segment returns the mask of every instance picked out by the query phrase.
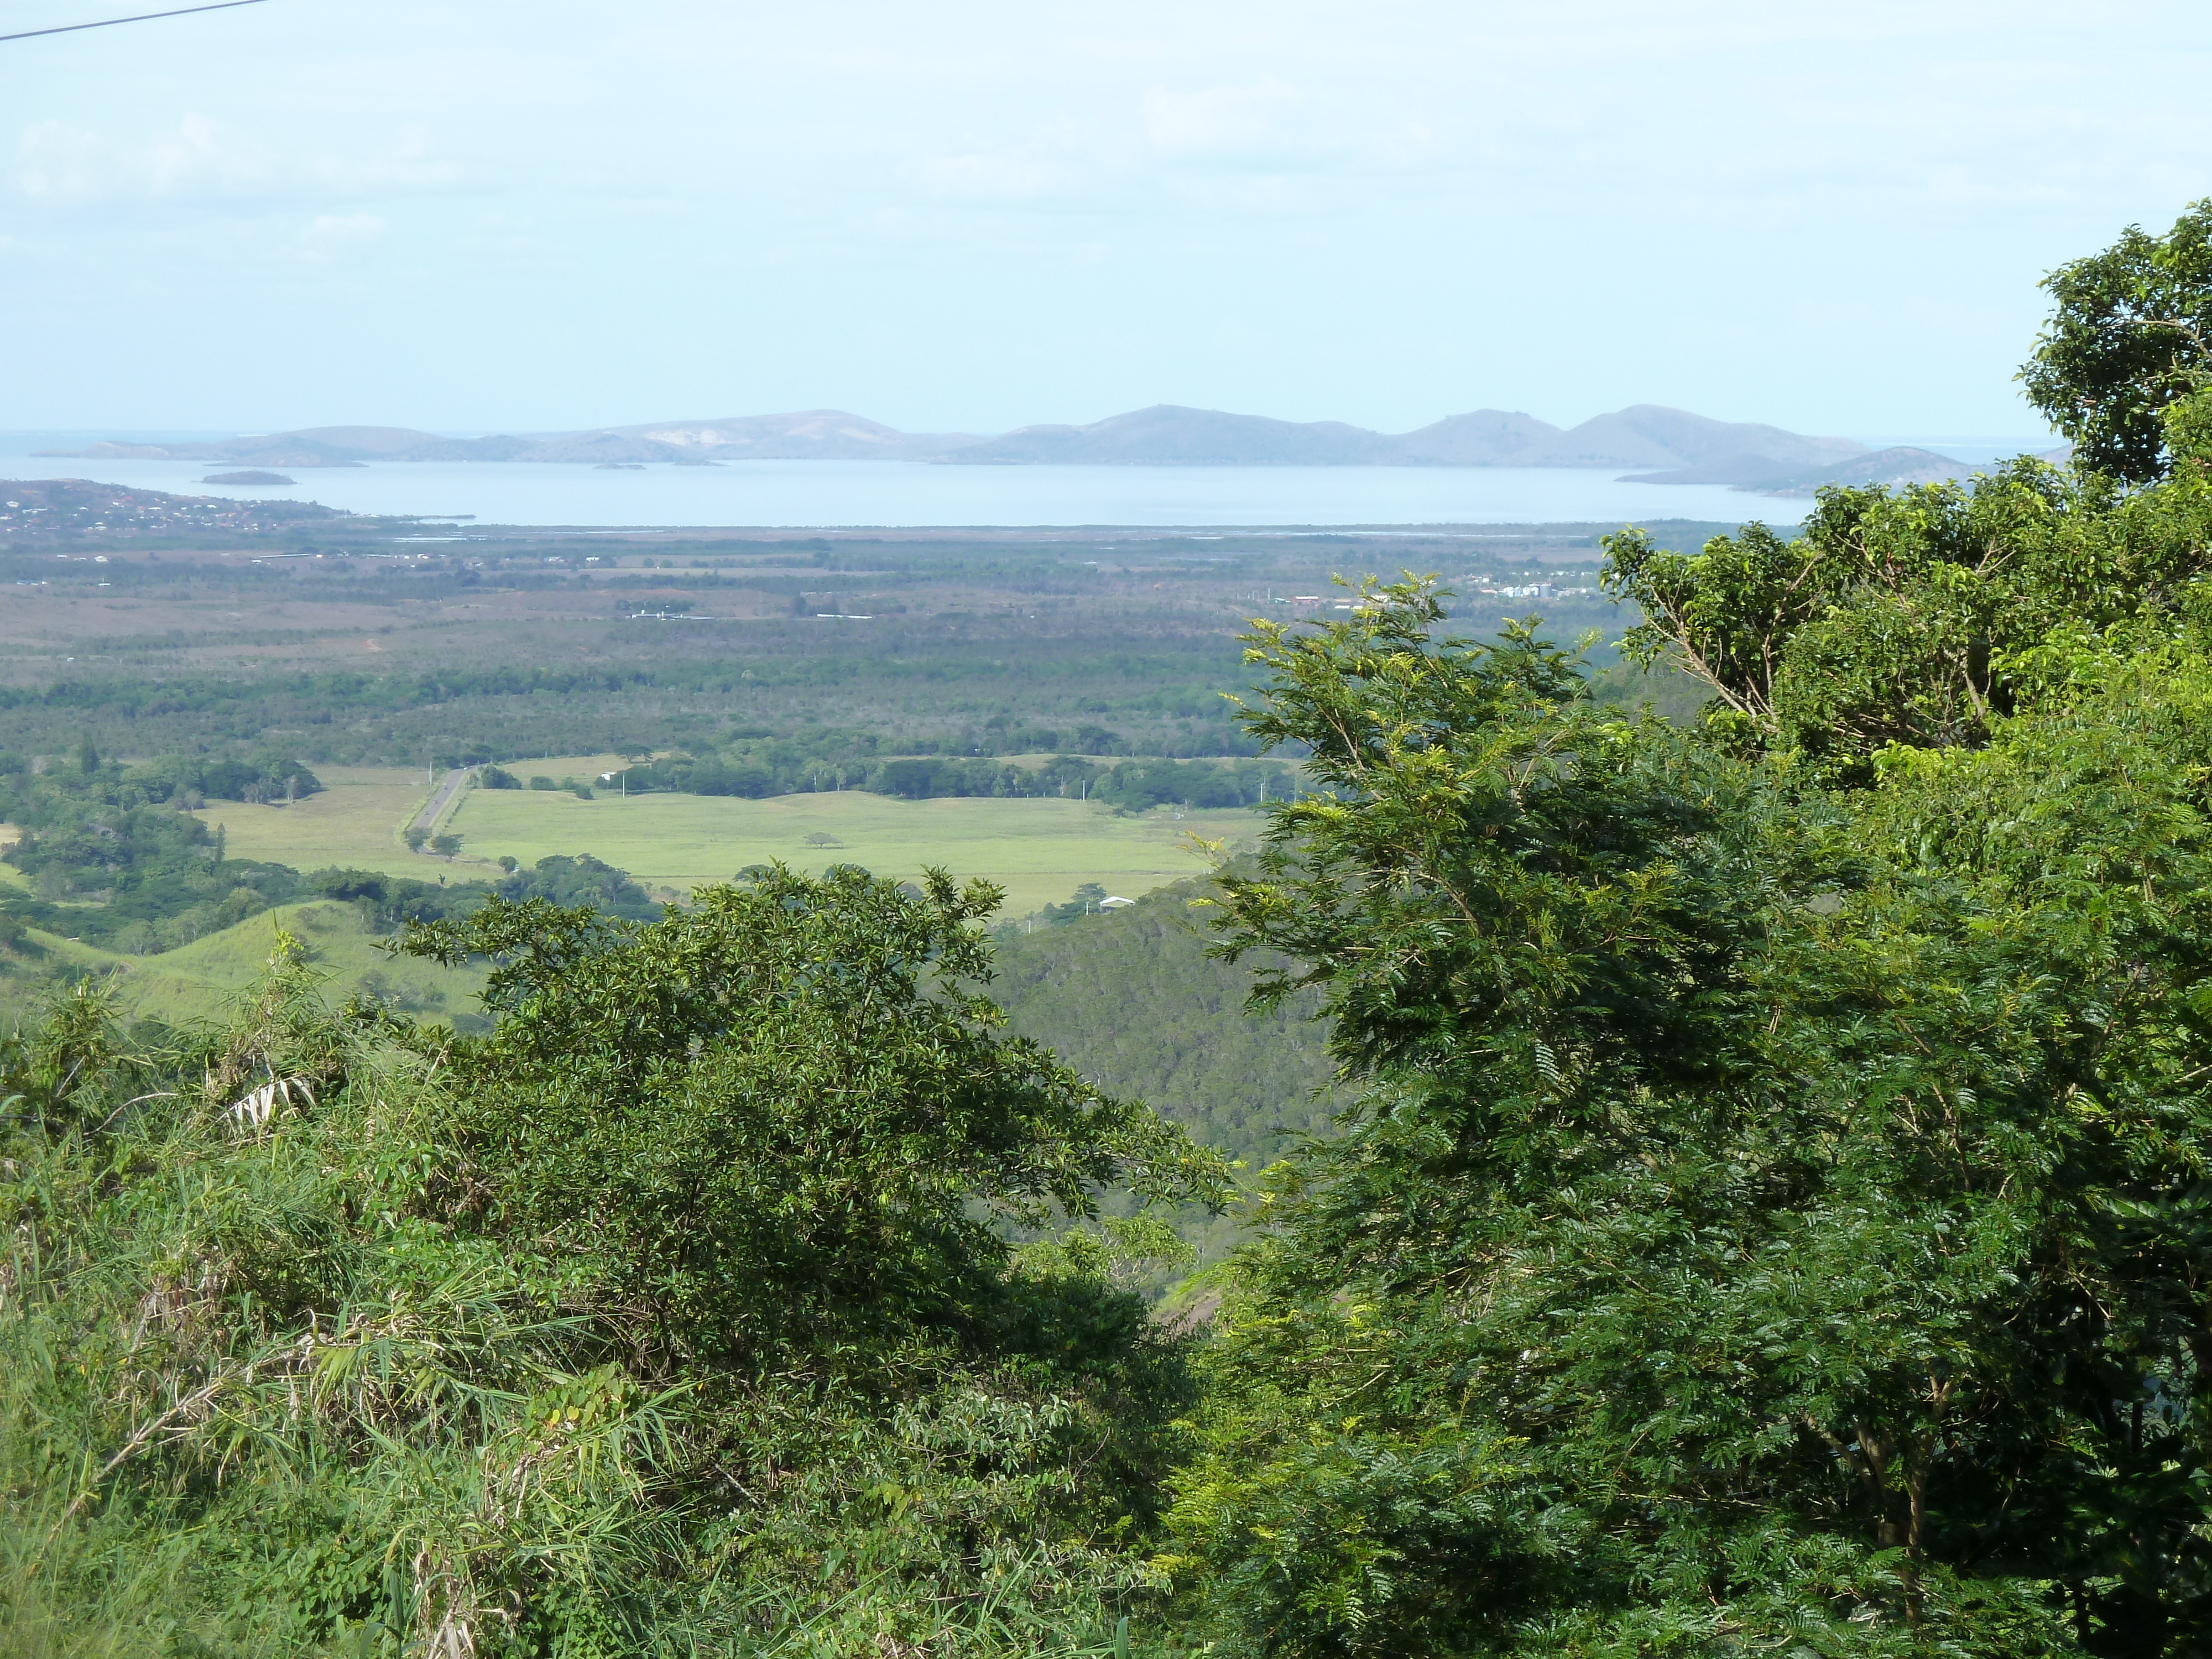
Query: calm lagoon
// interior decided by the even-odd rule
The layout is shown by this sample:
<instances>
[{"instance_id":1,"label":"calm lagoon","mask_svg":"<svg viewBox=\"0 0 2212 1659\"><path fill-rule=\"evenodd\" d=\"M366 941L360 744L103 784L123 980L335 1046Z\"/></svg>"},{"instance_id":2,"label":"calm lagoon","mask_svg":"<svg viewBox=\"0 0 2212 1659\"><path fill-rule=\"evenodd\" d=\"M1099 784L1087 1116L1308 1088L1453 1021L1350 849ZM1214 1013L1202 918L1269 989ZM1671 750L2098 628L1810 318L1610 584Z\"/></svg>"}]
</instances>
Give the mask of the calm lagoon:
<instances>
[{"instance_id":1,"label":"calm lagoon","mask_svg":"<svg viewBox=\"0 0 2212 1659\"><path fill-rule=\"evenodd\" d=\"M407 463L291 471L293 487L202 484L208 472L233 470L201 462L33 459L29 450L59 446L15 437L0 445L0 475L25 478L70 477L171 493L305 500L369 514L474 517L479 523L548 526L1391 526L1572 522L1612 524L1662 520L1797 524L1812 503L1710 487L1620 483L1612 471L1542 468L981 466L865 461L751 461L704 467L653 465L635 471L558 464Z\"/></svg>"}]
</instances>

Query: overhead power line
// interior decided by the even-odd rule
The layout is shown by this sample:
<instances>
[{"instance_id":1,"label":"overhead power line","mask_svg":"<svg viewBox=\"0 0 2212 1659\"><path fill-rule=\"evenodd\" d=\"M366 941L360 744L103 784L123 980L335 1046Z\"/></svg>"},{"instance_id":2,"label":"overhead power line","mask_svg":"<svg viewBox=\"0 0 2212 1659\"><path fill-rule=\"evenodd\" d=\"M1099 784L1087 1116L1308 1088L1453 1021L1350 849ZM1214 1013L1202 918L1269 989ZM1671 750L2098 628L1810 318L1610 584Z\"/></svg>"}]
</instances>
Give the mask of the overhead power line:
<instances>
[{"instance_id":1,"label":"overhead power line","mask_svg":"<svg viewBox=\"0 0 2212 1659\"><path fill-rule=\"evenodd\" d=\"M22 32L0 35L1 42L118 25L263 3L263 0L215 0L214 3L203 4L165 11Z\"/></svg>"}]
</instances>

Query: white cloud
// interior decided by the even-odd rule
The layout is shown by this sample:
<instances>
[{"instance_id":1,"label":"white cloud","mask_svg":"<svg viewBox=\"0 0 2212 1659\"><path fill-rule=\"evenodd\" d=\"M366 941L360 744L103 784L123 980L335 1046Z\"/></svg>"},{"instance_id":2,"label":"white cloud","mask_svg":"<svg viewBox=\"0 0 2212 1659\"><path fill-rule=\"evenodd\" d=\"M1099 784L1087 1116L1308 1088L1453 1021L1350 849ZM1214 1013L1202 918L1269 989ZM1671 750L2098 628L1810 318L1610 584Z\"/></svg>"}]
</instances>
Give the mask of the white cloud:
<instances>
[{"instance_id":1,"label":"white cloud","mask_svg":"<svg viewBox=\"0 0 2212 1659\"><path fill-rule=\"evenodd\" d=\"M963 143L897 167L896 176L932 201L980 207L1037 207L1097 212L1185 207L1208 213L1245 212L1270 216L1304 210L1332 210L1340 193L1322 179L1431 171L1443 160L1435 126L1353 99L1322 100L1278 79L1188 88L1153 88L1135 97L1119 88L993 143L985 134L963 134Z\"/></svg>"},{"instance_id":2,"label":"white cloud","mask_svg":"<svg viewBox=\"0 0 2212 1659\"><path fill-rule=\"evenodd\" d=\"M1142 100L1142 123L1152 148L1162 155L1214 160L1273 159L1315 148L1314 123L1304 98L1287 86L1271 79L1250 86L1220 86L1187 91L1153 88Z\"/></svg>"},{"instance_id":3,"label":"white cloud","mask_svg":"<svg viewBox=\"0 0 2212 1659\"><path fill-rule=\"evenodd\" d=\"M312 264L334 264L359 256L381 240L388 229L387 221L374 214L361 213L348 215L323 215L317 216L296 240L292 250L295 256Z\"/></svg>"},{"instance_id":4,"label":"white cloud","mask_svg":"<svg viewBox=\"0 0 2212 1659\"><path fill-rule=\"evenodd\" d=\"M955 200L985 202L1030 202L1062 191L1073 181L1067 168L1036 156L1014 152L940 155L918 162L912 171L915 181L931 195Z\"/></svg>"},{"instance_id":5,"label":"white cloud","mask_svg":"<svg viewBox=\"0 0 2212 1659\"><path fill-rule=\"evenodd\" d=\"M36 201L63 204L86 203L124 196L174 197L210 192L232 193L265 187L273 173L269 157L225 133L205 117L187 113L174 129L135 143L51 120L27 126L18 142L15 173L17 189Z\"/></svg>"},{"instance_id":6,"label":"white cloud","mask_svg":"<svg viewBox=\"0 0 2212 1659\"><path fill-rule=\"evenodd\" d=\"M434 154L430 133L421 126L404 128L383 149L350 157L282 150L221 125L202 114L187 112L170 129L131 140L51 119L29 125L19 137L13 174L16 191L36 204L73 206L132 200L178 202L295 198L304 195L357 197L449 189L460 181L459 168Z\"/></svg>"}]
</instances>

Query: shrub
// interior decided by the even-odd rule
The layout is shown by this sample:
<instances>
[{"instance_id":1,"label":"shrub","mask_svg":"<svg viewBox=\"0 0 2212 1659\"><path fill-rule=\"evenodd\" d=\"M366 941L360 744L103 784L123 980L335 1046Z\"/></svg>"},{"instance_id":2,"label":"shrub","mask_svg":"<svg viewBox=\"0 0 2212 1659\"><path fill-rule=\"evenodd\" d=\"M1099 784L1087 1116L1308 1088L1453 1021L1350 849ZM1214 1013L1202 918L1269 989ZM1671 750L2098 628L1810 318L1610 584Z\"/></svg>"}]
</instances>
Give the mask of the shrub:
<instances>
[{"instance_id":1,"label":"shrub","mask_svg":"<svg viewBox=\"0 0 2212 1659\"><path fill-rule=\"evenodd\" d=\"M707 895L698 914L637 929L540 902L490 905L476 923L418 932L417 952L492 951L501 1025L480 1039L412 1026L390 975L333 1016L290 940L234 1024L125 1043L100 995L82 987L0 1055L0 1221L11 1243L0 1350L0 1651L54 1654L475 1653L509 1659L710 1652L1102 1656L1142 1571L1110 1545L1148 1524L1190 1395L1183 1341L1152 1326L1094 1249L1017 1255L983 1216L1062 1198L1087 1209L1091 1183L1127 1174L1172 1190L1220 1176L1146 1109L1101 1097L1032 1047L994 1035L990 1009L954 983L988 965L971 923L998 896L933 878L919 896L857 874L836 884L781 877ZM635 1023L605 998L644 990Z\"/></svg>"}]
</instances>

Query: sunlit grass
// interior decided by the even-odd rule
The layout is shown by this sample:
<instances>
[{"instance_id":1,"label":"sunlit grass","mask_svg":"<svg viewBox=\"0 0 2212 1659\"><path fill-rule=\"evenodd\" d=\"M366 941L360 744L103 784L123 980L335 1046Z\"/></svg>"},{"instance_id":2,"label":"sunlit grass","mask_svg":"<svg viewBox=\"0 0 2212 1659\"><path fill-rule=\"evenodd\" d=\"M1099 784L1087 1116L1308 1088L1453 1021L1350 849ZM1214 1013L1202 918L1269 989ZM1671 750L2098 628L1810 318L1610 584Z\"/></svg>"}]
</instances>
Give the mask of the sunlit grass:
<instances>
[{"instance_id":1,"label":"sunlit grass","mask_svg":"<svg viewBox=\"0 0 2212 1659\"><path fill-rule=\"evenodd\" d=\"M45 967L66 966L73 975L93 974L110 980L124 1012L132 1018L155 1016L173 1022L220 1014L239 992L258 982L266 971L280 927L304 942L316 971L329 975L322 994L336 1005L374 975L380 994L398 996L406 1011L430 1018L471 1012L484 975L477 969L449 969L414 958L387 959L350 905L325 901L281 907L170 951L147 957L123 955L34 929L31 936Z\"/></svg>"},{"instance_id":2,"label":"sunlit grass","mask_svg":"<svg viewBox=\"0 0 2212 1659\"><path fill-rule=\"evenodd\" d=\"M402 833L434 793L434 783L424 768L359 768L324 766L314 769L325 789L296 803L257 805L229 801L211 802L197 815L211 827L223 826L228 855L285 864L305 872L333 866L379 871L398 876L434 881L441 875L459 875L444 859L408 851ZM508 764L520 778L537 775L590 781L602 772L623 764L619 756L564 756ZM466 873L478 878L489 872L478 869Z\"/></svg>"},{"instance_id":3,"label":"sunlit grass","mask_svg":"<svg viewBox=\"0 0 2212 1659\"><path fill-rule=\"evenodd\" d=\"M908 802L858 791L796 794L757 800L673 794L622 797L602 789L588 802L562 793L477 790L468 795L449 826L463 836L468 860L512 855L526 866L549 854L590 854L658 886L680 890L729 878L747 866L777 860L814 873L841 861L902 878L938 864L959 877L984 876L1008 889L1007 911L1017 916L1068 898L1079 884L1096 881L1111 894L1130 896L1202 872L1206 863L1189 848L1188 837L1249 839L1261 827L1258 816L1244 811L1158 812L1120 817L1101 804L1051 799L948 799Z\"/></svg>"},{"instance_id":4,"label":"sunlit grass","mask_svg":"<svg viewBox=\"0 0 2212 1659\"><path fill-rule=\"evenodd\" d=\"M212 803L199 816L225 828L228 854L286 864L303 871L342 865L426 880L495 878L492 860L508 854L526 866L550 854L590 854L678 894L775 858L816 873L834 862L851 862L901 877L940 864L962 877L984 876L1008 888L1007 912L1017 916L1066 899L1088 881L1130 897L1203 869L1187 837L1249 841L1261 821L1250 811L1161 811L1121 817L1102 805L1053 799L951 799L910 802L849 790L754 799L665 794L629 796L600 785L589 802L565 792L470 789L442 826L465 838L459 860L408 852L401 832L432 793L421 769L330 768L320 771L326 791L288 806ZM622 763L617 756L575 756L507 763L513 774L590 781Z\"/></svg>"},{"instance_id":5,"label":"sunlit grass","mask_svg":"<svg viewBox=\"0 0 2212 1659\"><path fill-rule=\"evenodd\" d=\"M226 855L286 864L304 871L332 866L363 868L435 879L434 860L409 853L399 836L406 823L432 793L421 769L317 768L325 789L295 803L256 805L231 801L211 802L197 815L210 826L223 826Z\"/></svg>"}]
</instances>

